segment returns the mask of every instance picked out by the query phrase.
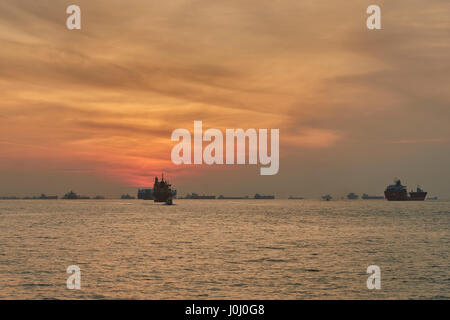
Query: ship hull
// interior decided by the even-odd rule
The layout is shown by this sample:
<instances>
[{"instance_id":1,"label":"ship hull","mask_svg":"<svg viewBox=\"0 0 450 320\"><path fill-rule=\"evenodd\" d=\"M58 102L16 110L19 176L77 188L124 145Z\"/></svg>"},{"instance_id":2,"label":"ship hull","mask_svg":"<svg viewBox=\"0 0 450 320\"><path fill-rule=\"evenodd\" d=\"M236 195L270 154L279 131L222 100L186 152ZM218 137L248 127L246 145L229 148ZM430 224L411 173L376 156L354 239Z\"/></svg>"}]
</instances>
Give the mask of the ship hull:
<instances>
[{"instance_id":1,"label":"ship hull","mask_svg":"<svg viewBox=\"0 0 450 320\"><path fill-rule=\"evenodd\" d=\"M385 191L384 194L385 194L385 198L389 201L408 201L408 197L407 192L386 191Z\"/></svg>"},{"instance_id":2,"label":"ship hull","mask_svg":"<svg viewBox=\"0 0 450 320\"><path fill-rule=\"evenodd\" d=\"M411 192L409 197L407 193L407 192L386 191L385 192L385 198L389 201L424 201L426 197L427 193L428 192Z\"/></svg>"},{"instance_id":3,"label":"ship hull","mask_svg":"<svg viewBox=\"0 0 450 320\"><path fill-rule=\"evenodd\" d=\"M410 192L410 201L424 201L426 197L427 193L428 192Z\"/></svg>"}]
</instances>

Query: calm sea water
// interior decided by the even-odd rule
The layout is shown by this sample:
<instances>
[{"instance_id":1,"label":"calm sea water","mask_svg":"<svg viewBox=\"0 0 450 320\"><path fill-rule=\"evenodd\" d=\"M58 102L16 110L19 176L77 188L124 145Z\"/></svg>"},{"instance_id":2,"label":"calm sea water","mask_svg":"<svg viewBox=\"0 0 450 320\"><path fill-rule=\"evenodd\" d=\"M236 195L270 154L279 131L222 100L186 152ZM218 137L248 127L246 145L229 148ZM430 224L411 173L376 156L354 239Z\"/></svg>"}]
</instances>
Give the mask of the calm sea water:
<instances>
[{"instance_id":1,"label":"calm sea water","mask_svg":"<svg viewBox=\"0 0 450 320\"><path fill-rule=\"evenodd\" d=\"M362 299L420 299L425 298L450 299L450 202L434 201L395 203L380 201L246 200L177 200L173 207L137 200L76 200L25 200L21 201L0 201L0 298L39 299L123 299ZM366 268L373 263L381 268L381 290L368 290ZM66 268L71 265L78 265L81 270L81 290L68 290Z\"/></svg>"}]
</instances>

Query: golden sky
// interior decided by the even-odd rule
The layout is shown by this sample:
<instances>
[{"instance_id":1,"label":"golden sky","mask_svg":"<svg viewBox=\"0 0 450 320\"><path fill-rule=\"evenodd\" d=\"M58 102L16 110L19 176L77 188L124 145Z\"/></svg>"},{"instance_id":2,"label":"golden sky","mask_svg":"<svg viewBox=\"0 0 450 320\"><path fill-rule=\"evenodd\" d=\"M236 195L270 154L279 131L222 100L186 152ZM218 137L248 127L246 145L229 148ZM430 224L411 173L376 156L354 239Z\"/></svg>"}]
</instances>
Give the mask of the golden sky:
<instances>
[{"instance_id":1,"label":"golden sky","mask_svg":"<svg viewBox=\"0 0 450 320\"><path fill-rule=\"evenodd\" d=\"M327 193L356 191L378 193L398 175L411 187L418 183L434 194L450 195L450 89L450 2L446 0L398 0L394 1L338 0L225 0L118 1L9 0L0 2L0 194L62 193L72 188L81 193L117 195L151 183L154 174L166 171L182 192L238 194L268 193L313 196ZM193 130L193 120L202 120L204 128L280 128L280 173L272 177L260 177L258 166L174 166L170 161L171 132L179 127ZM366 8L371 4L381 5L383 30L371 31L366 28ZM66 6L78 4L82 11L82 30L69 31L66 27Z\"/></svg>"}]
</instances>

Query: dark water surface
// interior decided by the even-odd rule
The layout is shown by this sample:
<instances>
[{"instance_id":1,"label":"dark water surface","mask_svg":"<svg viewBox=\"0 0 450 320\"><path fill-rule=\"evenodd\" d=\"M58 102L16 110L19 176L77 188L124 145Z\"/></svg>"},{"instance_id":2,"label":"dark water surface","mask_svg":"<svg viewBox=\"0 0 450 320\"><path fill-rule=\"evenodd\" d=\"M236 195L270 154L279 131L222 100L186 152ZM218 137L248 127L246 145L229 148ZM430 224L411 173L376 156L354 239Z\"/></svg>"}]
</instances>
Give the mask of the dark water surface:
<instances>
[{"instance_id":1,"label":"dark water surface","mask_svg":"<svg viewBox=\"0 0 450 320\"><path fill-rule=\"evenodd\" d=\"M80 299L126 298L133 299L319 299L384 298L393 299L450 298L450 201L434 201L395 203L382 201L246 200L177 200L173 207L136 200L26 200L0 201L0 298L41 299ZM381 290L368 290L366 268L373 263L381 268ZM81 290L68 290L66 268L71 265L78 265L81 269Z\"/></svg>"}]
</instances>

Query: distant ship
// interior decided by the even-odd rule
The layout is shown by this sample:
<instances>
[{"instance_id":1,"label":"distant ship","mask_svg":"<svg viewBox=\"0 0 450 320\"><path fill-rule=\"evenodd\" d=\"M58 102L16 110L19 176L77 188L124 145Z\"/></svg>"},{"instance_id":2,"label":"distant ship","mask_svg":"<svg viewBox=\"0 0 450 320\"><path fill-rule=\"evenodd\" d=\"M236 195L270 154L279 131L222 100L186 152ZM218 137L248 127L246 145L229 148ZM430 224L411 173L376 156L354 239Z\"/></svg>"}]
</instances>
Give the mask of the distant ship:
<instances>
[{"instance_id":1,"label":"distant ship","mask_svg":"<svg viewBox=\"0 0 450 320\"><path fill-rule=\"evenodd\" d=\"M135 199L135 197L128 194L123 194L121 197L121 199Z\"/></svg>"},{"instance_id":2,"label":"distant ship","mask_svg":"<svg viewBox=\"0 0 450 320\"><path fill-rule=\"evenodd\" d=\"M76 193L72 191L71 191L67 193L63 196L63 199L73 200L86 199L90 199L90 197L86 196L81 196Z\"/></svg>"},{"instance_id":3,"label":"distant ship","mask_svg":"<svg viewBox=\"0 0 450 320\"><path fill-rule=\"evenodd\" d=\"M256 195L255 193L254 199L275 199L275 196L273 195L261 195L257 193Z\"/></svg>"},{"instance_id":4,"label":"distant ship","mask_svg":"<svg viewBox=\"0 0 450 320\"><path fill-rule=\"evenodd\" d=\"M173 203L173 193L171 188L171 184L170 184L165 180L163 175L161 181L158 181L158 177L155 177L155 179L153 189L153 198L154 202L164 202L168 205L172 205Z\"/></svg>"},{"instance_id":5,"label":"distant ship","mask_svg":"<svg viewBox=\"0 0 450 320\"><path fill-rule=\"evenodd\" d=\"M349 193L347 196L348 199L351 200L355 200L359 198L359 196L352 192L353 193Z\"/></svg>"},{"instance_id":6,"label":"distant ship","mask_svg":"<svg viewBox=\"0 0 450 320\"><path fill-rule=\"evenodd\" d=\"M364 193L362 196L362 199L367 200L377 200L384 199L384 196L371 196L367 194Z\"/></svg>"},{"instance_id":7,"label":"distant ship","mask_svg":"<svg viewBox=\"0 0 450 320\"><path fill-rule=\"evenodd\" d=\"M199 195L195 193L191 193L193 194L189 194L183 199L200 199L204 200L211 199L216 199L216 196L212 195Z\"/></svg>"},{"instance_id":8,"label":"distant ship","mask_svg":"<svg viewBox=\"0 0 450 320\"><path fill-rule=\"evenodd\" d=\"M328 194L329 195L322 196L322 199L328 201L330 201L332 198L332 196Z\"/></svg>"},{"instance_id":9,"label":"distant ship","mask_svg":"<svg viewBox=\"0 0 450 320\"><path fill-rule=\"evenodd\" d=\"M432 197L428 197L427 200L438 200L438 197L436 196Z\"/></svg>"},{"instance_id":10,"label":"distant ship","mask_svg":"<svg viewBox=\"0 0 450 320\"><path fill-rule=\"evenodd\" d=\"M138 191L137 198L141 200L155 200L154 193L154 189L156 188L152 187L154 188L142 188L138 189ZM170 191L172 195L172 199L175 199L177 196L177 191L173 189L169 188L171 189ZM135 197L133 197L127 194L128 195L122 195L121 199L135 199Z\"/></svg>"},{"instance_id":11,"label":"distant ship","mask_svg":"<svg viewBox=\"0 0 450 320\"><path fill-rule=\"evenodd\" d=\"M293 196L289 196L288 199L295 200L302 200L305 198L301 197Z\"/></svg>"},{"instance_id":12,"label":"distant ship","mask_svg":"<svg viewBox=\"0 0 450 320\"><path fill-rule=\"evenodd\" d=\"M139 190L138 188L137 198L141 200L153 200L153 188L140 188Z\"/></svg>"},{"instance_id":13,"label":"distant ship","mask_svg":"<svg viewBox=\"0 0 450 320\"><path fill-rule=\"evenodd\" d=\"M408 196L407 187L402 185L400 180L396 179L394 184L387 187L384 193L385 197L388 201L421 201L425 200L427 193L418 186L416 191L411 191Z\"/></svg>"},{"instance_id":14,"label":"distant ship","mask_svg":"<svg viewBox=\"0 0 450 320\"><path fill-rule=\"evenodd\" d=\"M242 199L249 199L249 197L247 196L242 197L236 196L225 196L221 195L217 198L220 199L224 200L227 199L231 199L235 200Z\"/></svg>"},{"instance_id":15,"label":"distant ship","mask_svg":"<svg viewBox=\"0 0 450 320\"><path fill-rule=\"evenodd\" d=\"M37 199L50 200L54 200L58 199L58 196L54 195L50 195L49 197L49 195L41 194L41 196Z\"/></svg>"},{"instance_id":16,"label":"distant ship","mask_svg":"<svg viewBox=\"0 0 450 320\"><path fill-rule=\"evenodd\" d=\"M16 196L2 196L4 197L0 197L0 200L17 200L22 199Z\"/></svg>"}]
</instances>

